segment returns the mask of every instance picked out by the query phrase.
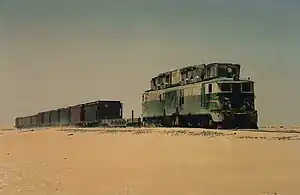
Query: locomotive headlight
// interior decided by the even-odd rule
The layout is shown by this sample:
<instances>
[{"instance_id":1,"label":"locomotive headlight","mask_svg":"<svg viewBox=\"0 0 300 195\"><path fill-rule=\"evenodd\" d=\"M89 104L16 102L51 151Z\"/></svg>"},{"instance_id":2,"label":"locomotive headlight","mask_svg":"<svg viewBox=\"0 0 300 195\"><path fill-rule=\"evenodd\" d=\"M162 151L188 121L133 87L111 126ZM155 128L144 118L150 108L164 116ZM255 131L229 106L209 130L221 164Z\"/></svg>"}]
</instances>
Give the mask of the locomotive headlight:
<instances>
[{"instance_id":1,"label":"locomotive headlight","mask_svg":"<svg viewBox=\"0 0 300 195\"><path fill-rule=\"evenodd\" d=\"M228 73L232 73L232 68L231 67L227 67L227 71Z\"/></svg>"}]
</instances>

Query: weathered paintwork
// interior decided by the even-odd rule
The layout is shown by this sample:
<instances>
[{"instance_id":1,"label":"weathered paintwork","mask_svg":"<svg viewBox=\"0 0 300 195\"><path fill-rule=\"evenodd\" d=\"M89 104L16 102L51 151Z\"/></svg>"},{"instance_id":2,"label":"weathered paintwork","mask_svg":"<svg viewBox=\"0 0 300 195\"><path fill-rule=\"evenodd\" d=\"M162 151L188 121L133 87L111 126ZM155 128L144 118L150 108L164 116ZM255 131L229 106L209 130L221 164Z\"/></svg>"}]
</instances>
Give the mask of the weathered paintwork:
<instances>
[{"instance_id":1,"label":"weathered paintwork","mask_svg":"<svg viewBox=\"0 0 300 195\"><path fill-rule=\"evenodd\" d=\"M191 120L191 116L197 116L199 120L202 116L202 123L218 124L229 125L233 121L239 125L243 125L247 123L255 127L257 123L257 112L255 109L254 81L239 79L240 71L240 65L230 64L211 64L206 66L206 71L202 81L192 82L181 82L181 85L155 89L145 91L142 95L142 115L144 120L164 120L165 117L171 117L175 120L174 116L180 116L182 123ZM194 77L193 72L198 70L192 67L188 67L181 69L182 76L181 74L182 80L188 80ZM162 81L165 79L161 78L157 81Z\"/></svg>"},{"instance_id":2,"label":"weathered paintwork","mask_svg":"<svg viewBox=\"0 0 300 195\"><path fill-rule=\"evenodd\" d=\"M210 64L205 64L188 66L183 68L174 70L162 73L155 77L151 79L150 84L150 90L158 90L176 86L189 84L212 79L224 77L225 78L240 78L240 64L222 63L212 63Z\"/></svg>"}]
</instances>

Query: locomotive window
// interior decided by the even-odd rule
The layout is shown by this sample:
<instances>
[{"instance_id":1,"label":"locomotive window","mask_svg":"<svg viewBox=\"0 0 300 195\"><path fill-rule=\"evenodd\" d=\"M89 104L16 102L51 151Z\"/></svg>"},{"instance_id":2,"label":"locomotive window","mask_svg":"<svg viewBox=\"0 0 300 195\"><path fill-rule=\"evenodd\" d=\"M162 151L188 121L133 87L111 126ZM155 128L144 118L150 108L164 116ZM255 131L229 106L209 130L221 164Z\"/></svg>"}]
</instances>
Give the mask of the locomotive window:
<instances>
[{"instance_id":1,"label":"locomotive window","mask_svg":"<svg viewBox=\"0 0 300 195\"><path fill-rule=\"evenodd\" d=\"M231 91L231 84L229 83L221 83L220 86L221 91Z\"/></svg>"},{"instance_id":2,"label":"locomotive window","mask_svg":"<svg viewBox=\"0 0 300 195\"><path fill-rule=\"evenodd\" d=\"M242 83L242 91L245 92L251 92L251 87L250 83Z\"/></svg>"},{"instance_id":3,"label":"locomotive window","mask_svg":"<svg viewBox=\"0 0 300 195\"><path fill-rule=\"evenodd\" d=\"M179 99L179 104L182 105L184 104L184 96L181 96Z\"/></svg>"},{"instance_id":4,"label":"locomotive window","mask_svg":"<svg viewBox=\"0 0 300 195\"><path fill-rule=\"evenodd\" d=\"M213 92L212 91L212 84L209 84L208 88L209 86L209 93Z\"/></svg>"}]
</instances>

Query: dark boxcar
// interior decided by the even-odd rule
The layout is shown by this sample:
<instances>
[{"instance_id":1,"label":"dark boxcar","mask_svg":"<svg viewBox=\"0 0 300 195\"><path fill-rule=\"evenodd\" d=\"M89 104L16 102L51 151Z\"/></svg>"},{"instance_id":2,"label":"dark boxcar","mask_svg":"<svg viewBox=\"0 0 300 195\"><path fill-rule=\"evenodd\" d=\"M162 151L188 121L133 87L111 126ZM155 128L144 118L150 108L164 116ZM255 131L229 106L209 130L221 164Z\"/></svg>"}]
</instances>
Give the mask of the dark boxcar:
<instances>
[{"instance_id":1,"label":"dark boxcar","mask_svg":"<svg viewBox=\"0 0 300 195\"><path fill-rule=\"evenodd\" d=\"M17 128L24 128L24 118L26 117L19 117L19 119L18 123L19 127Z\"/></svg>"},{"instance_id":2,"label":"dark boxcar","mask_svg":"<svg viewBox=\"0 0 300 195\"><path fill-rule=\"evenodd\" d=\"M123 110L122 112L123 107L122 103L119 101L99 101L98 108L98 120L103 119L120 119L124 116L122 116Z\"/></svg>"},{"instance_id":3,"label":"dark boxcar","mask_svg":"<svg viewBox=\"0 0 300 195\"><path fill-rule=\"evenodd\" d=\"M100 100L94 102L86 103L84 106L85 119L85 123L91 124L96 123L103 119L121 119L122 117L122 103L119 101L108 101Z\"/></svg>"},{"instance_id":4,"label":"dark boxcar","mask_svg":"<svg viewBox=\"0 0 300 195\"><path fill-rule=\"evenodd\" d=\"M18 122L18 127L15 128L25 128L25 124L26 120L25 121L26 117L19 117L18 121L17 124Z\"/></svg>"},{"instance_id":5,"label":"dark boxcar","mask_svg":"<svg viewBox=\"0 0 300 195\"><path fill-rule=\"evenodd\" d=\"M51 126L55 126L59 125L60 119L60 115L59 117L60 113L58 108L57 110L51 110L50 113L50 124Z\"/></svg>"},{"instance_id":6,"label":"dark boxcar","mask_svg":"<svg viewBox=\"0 0 300 195\"><path fill-rule=\"evenodd\" d=\"M42 112L41 112L37 114L37 118L36 121L37 125L35 126L39 127L42 127L43 125L43 117L44 113Z\"/></svg>"},{"instance_id":7,"label":"dark boxcar","mask_svg":"<svg viewBox=\"0 0 300 195\"><path fill-rule=\"evenodd\" d=\"M20 127L21 123L20 125L22 118L21 117L17 117L16 119L15 117L15 128L20 128Z\"/></svg>"},{"instance_id":8,"label":"dark boxcar","mask_svg":"<svg viewBox=\"0 0 300 195\"><path fill-rule=\"evenodd\" d=\"M27 116L23 117L22 118L22 126L21 124L22 128L28 128L30 123L30 118Z\"/></svg>"},{"instance_id":9,"label":"dark boxcar","mask_svg":"<svg viewBox=\"0 0 300 195\"><path fill-rule=\"evenodd\" d=\"M43 118L43 126L50 126L50 111L46 111L45 113L44 111Z\"/></svg>"},{"instance_id":10,"label":"dark boxcar","mask_svg":"<svg viewBox=\"0 0 300 195\"><path fill-rule=\"evenodd\" d=\"M37 115L32 115L31 117L30 115L31 121L31 128L38 126L37 125Z\"/></svg>"},{"instance_id":11,"label":"dark boxcar","mask_svg":"<svg viewBox=\"0 0 300 195\"><path fill-rule=\"evenodd\" d=\"M27 118L23 117L20 117L19 124L19 128L25 128L25 119Z\"/></svg>"},{"instance_id":12,"label":"dark boxcar","mask_svg":"<svg viewBox=\"0 0 300 195\"><path fill-rule=\"evenodd\" d=\"M28 116L24 117L24 124L25 128L31 128L32 126L32 117L31 116Z\"/></svg>"},{"instance_id":13,"label":"dark boxcar","mask_svg":"<svg viewBox=\"0 0 300 195\"><path fill-rule=\"evenodd\" d=\"M70 109L70 125L81 125L84 120L84 105L80 104L81 105L72 106Z\"/></svg>"},{"instance_id":14,"label":"dark boxcar","mask_svg":"<svg viewBox=\"0 0 300 195\"><path fill-rule=\"evenodd\" d=\"M95 102L90 102L85 104L84 106L84 110L85 118L84 122L88 124L92 124L97 122L97 114L98 106L99 102L97 101Z\"/></svg>"},{"instance_id":15,"label":"dark boxcar","mask_svg":"<svg viewBox=\"0 0 300 195\"><path fill-rule=\"evenodd\" d=\"M70 108L68 107L69 108L64 108L60 109L60 125L67 126L65 125L69 125L70 121Z\"/></svg>"}]
</instances>

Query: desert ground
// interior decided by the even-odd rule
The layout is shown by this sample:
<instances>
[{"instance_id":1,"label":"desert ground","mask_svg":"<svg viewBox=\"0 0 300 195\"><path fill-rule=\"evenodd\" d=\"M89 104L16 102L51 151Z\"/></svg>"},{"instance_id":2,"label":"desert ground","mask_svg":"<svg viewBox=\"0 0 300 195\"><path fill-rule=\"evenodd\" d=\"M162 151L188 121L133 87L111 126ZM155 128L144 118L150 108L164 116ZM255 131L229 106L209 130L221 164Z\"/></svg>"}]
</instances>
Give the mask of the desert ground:
<instances>
[{"instance_id":1,"label":"desert ground","mask_svg":"<svg viewBox=\"0 0 300 195\"><path fill-rule=\"evenodd\" d=\"M244 131L189 129L167 129L163 128L155 129L95 129L53 128L51 129L38 129L25 131L5 129L0 131L0 194L9 195L19 194L30 195L119 195L219 195L276 195L300 195L300 134L297 130L279 129L263 129L262 132Z\"/></svg>"}]
</instances>

